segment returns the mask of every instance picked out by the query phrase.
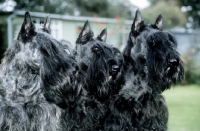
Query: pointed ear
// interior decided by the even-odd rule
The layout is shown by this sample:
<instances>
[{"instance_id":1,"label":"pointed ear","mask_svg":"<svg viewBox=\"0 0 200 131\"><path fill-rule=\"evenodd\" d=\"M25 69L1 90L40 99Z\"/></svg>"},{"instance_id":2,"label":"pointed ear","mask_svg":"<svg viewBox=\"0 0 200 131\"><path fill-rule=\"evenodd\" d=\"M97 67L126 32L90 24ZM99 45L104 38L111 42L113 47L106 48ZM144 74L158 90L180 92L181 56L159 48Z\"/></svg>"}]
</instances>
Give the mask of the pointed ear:
<instances>
[{"instance_id":1,"label":"pointed ear","mask_svg":"<svg viewBox=\"0 0 200 131\"><path fill-rule=\"evenodd\" d=\"M161 30L163 26L163 18L161 14L157 17L157 18L154 25L155 26L159 29Z\"/></svg>"},{"instance_id":2,"label":"pointed ear","mask_svg":"<svg viewBox=\"0 0 200 131\"><path fill-rule=\"evenodd\" d=\"M89 21L87 20L84 25L83 29L82 29L76 42L77 43L82 43L83 44L90 40L90 37L91 39L94 35L92 30L91 30Z\"/></svg>"},{"instance_id":3,"label":"pointed ear","mask_svg":"<svg viewBox=\"0 0 200 131\"><path fill-rule=\"evenodd\" d=\"M50 21L49 14L46 18L45 22L44 23L44 31L48 33L50 33L50 28L51 22Z\"/></svg>"},{"instance_id":4,"label":"pointed ear","mask_svg":"<svg viewBox=\"0 0 200 131\"><path fill-rule=\"evenodd\" d=\"M134 20L132 26L131 30L136 31L137 29L138 24L143 20L141 12L137 9L136 11Z\"/></svg>"},{"instance_id":5,"label":"pointed ear","mask_svg":"<svg viewBox=\"0 0 200 131\"><path fill-rule=\"evenodd\" d=\"M29 38L35 34L34 29L35 31L35 27L33 23L32 22L31 17L29 13L30 12L26 12L25 14L24 21L21 27L21 29L19 35L21 35L21 36L23 40L26 40L31 39ZM18 37L19 39L19 36Z\"/></svg>"},{"instance_id":6,"label":"pointed ear","mask_svg":"<svg viewBox=\"0 0 200 131\"><path fill-rule=\"evenodd\" d=\"M23 24L21 30L24 31L26 32L24 33L29 33L32 28L34 25L32 22L31 17L28 11L27 13L26 11Z\"/></svg>"},{"instance_id":7,"label":"pointed ear","mask_svg":"<svg viewBox=\"0 0 200 131\"><path fill-rule=\"evenodd\" d=\"M87 20L85 23L83 28L80 34L81 38L82 37L86 35L90 32L91 29L89 21Z\"/></svg>"},{"instance_id":8,"label":"pointed ear","mask_svg":"<svg viewBox=\"0 0 200 131\"><path fill-rule=\"evenodd\" d=\"M101 41L106 42L107 34L107 29L106 28L103 30L102 31L98 37L96 38L99 39Z\"/></svg>"}]
</instances>

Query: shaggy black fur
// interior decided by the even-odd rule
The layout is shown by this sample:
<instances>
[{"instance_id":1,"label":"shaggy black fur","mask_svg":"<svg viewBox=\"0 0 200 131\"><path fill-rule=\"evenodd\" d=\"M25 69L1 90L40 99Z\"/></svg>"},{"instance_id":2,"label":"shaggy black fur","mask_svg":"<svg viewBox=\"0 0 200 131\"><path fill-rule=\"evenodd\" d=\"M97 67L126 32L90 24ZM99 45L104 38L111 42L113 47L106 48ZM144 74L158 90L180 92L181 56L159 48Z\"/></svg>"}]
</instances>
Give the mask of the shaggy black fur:
<instances>
[{"instance_id":1,"label":"shaggy black fur","mask_svg":"<svg viewBox=\"0 0 200 131\"><path fill-rule=\"evenodd\" d=\"M89 22L87 21L84 26L77 40L76 45L76 52L75 57L80 68L86 77L86 83L81 93L81 97L74 103L74 107L67 110L63 116L65 121L63 123L65 124L66 130L89 131L101 130L108 107L108 102L110 98L111 94L115 92L116 88L120 87L114 86L115 82L119 78L123 61L122 55L119 50L107 44L106 43L107 32L105 28L97 38L93 38L93 31L91 30Z\"/></svg>"},{"instance_id":2,"label":"shaggy black fur","mask_svg":"<svg viewBox=\"0 0 200 131\"><path fill-rule=\"evenodd\" d=\"M3 131L60 131L60 118L61 110L57 106L49 102L53 102L58 105L62 106L64 96L65 96L73 85L73 78L72 74L76 72L76 68L75 61L64 50L62 44L53 38L48 33L49 27L48 22L45 21L44 28L36 28L31 19L30 14L26 12L23 24L17 38L12 45L6 52L1 64L0 69L1 69L0 76L0 130ZM62 76L66 77L64 80Z\"/></svg>"},{"instance_id":3,"label":"shaggy black fur","mask_svg":"<svg viewBox=\"0 0 200 131\"><path fill-rule=\"evenodd\" d=\"M125 61L124 67L125 71L125 75L124 76L126 81L122 88L118 94L110 105L111 115L107 119L105 123L105 130L112 131L154 131L167 131L168 111L167 106L161 92L169 88L173 84L181 83L184 78L184 71L182 62L178 53L176 50L177 46L177 42L173 35L169 33L162 30L162 25L163 21L161 15L157 18L155 24L149 25L143 20L141 14L139 10L137 10L136 13L127 44L123 52Z\"/></svg>"},{"instance_id":4,"label":"shaggy black fur","mask_svg":"<svg viewBox=\"0 0 200 131\"><path fill-rule=\"evenodd\" d=\"M42 87L44 90L44 95L46 99L50 102L55 104L61 108L62 110L62 115L67 116L65 117L60 117L61 121L60 126L61 127L60 131L72 130L81 129L81 127L77 127L75 126L79 125L79 121L81 121L81 117L83 112L79 113L80 111L84 110L83 107L84 102L85 98L85 93L83 89L83 87L85 83L85 76L79 68L74 58L74 51L71 46L69 41L64 40L64 39L59 42L53 39L48 40L47 38L42 45L40 47L41 55L42 53L41 60L41 73ZM42 41L42 39L41 39L37 41Z\"/></svg>"},{"instance_id":5,"label":"shaggy black fur","mask_svg":"<svg viewBox=\"0 0 200 131\"><path fill-rule=\"evenodd\" d=\"M82 81L81 76L83 75L79 74L78 68L79 69L75 61L72 56L69 55L64 49L62 45L62 44L55 40L51 39L50 40L46 39L41 46L40 50L42 54L41 63L41 74L42 86L44 90L45 96L47 99L49 101L56 104L60 107L65 108L67 107L66 103L67 103L69 95L76 95L77 91L81 90L82 86L81 81ZM44 38L42 39L38 39L38 42L42 42Z\"/></svg>"}]
</instances>

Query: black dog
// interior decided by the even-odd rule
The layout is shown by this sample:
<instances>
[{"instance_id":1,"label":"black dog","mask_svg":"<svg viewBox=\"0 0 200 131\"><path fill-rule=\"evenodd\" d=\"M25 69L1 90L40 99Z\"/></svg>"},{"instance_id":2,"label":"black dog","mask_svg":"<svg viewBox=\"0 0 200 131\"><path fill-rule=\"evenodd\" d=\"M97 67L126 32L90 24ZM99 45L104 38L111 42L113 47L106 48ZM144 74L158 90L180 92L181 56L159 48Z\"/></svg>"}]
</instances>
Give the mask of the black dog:
<instances>
[{"instance_id":1,"label":"black dog","mask_svg":"<svg viewBox=\"0 0 200 131\"><path fill-rule=\"evenodd\" d=\"M84 26L84 27L77 40L76 47L77 52L76 57L76 59L82 70L87 73L86 77L88 86L87 85L87 90L97 98L100 99L107 98L110 94L110 90L114 90L109 88L108 88L110 84L120 76L121 67L123 63L123 57L118 49L107 44L106 43L107 31L108 30L104 29L97 38L93 38L93 33L91 29L90 28L89 22L87 21Z\"/></svg>"},{"instance_id":2,"label":"black dog","mask_svg":"<svg viewBox=\"0 0 200 131\"><path fill-rule=\"evenodd\" d=\"M177 46L177 42L173 35L169 33L162 30L162 25L163 21L161 15L157 17L155 24L148 25L142 18L141 14L137 9L136 13L127 44L123 52L125 61L124 67L125 71L125 83L119 93L110 105L111 115L107 119L105 123L105 130L114 131L148 131L152 130L159 131L167 131L168 109L164 99L161 92L168 88L173 84L181 83L184 78L184 71L182 62L178 53L176 50Z\"/></svg>"},{"instance_id":3,"label":"black dog","mask_svg":"<svg viewBox=\"0 0 200 131\"><path fill-rule=\"evenodd\" d=\"M174 36L168 32L164 31L162 31L162 28L163 20L161 15L160 14L156 20L155 24L147 25L143 20L140 12L138 11L137 10L135 19L131 29L127 46L124 51L124 56L131 61L131 60L135 60L136 61L132 63L141 63L140 66L143 65L142 68L146 70L145 74L147 74L148 84L151 88L152 87L154 92L158 92L159 93L171 87L172 84L176 84L181 83L184 78L184 73L183 64L177 51L177 42Z\"/></svg>"},{"instance_id":4,"label":"black dog","mask_svg":"<svg viewBox=\"0 0 200 131\"><path fill-rule=\"evenodd\" d=\"M90 131L96 130L100 130L103 128L103 124L108 107L108 102L110 98L111 94L115 92L119 86L114 87L115 83L120 76L120 69L123 63L123 59L122 55L118 49L106 44L107 31L104 29L97 38L93 38L93 32L90 27L90 25L87 20L76 42L76 52L75 57L78 64L82 72L85 76L86 82L81 92L80 97L73 102L73 106L70 106L63 115L63 122L65 126L65 130Z\"/></svg>"},{"instance_id":5,"label":"black dog","mask_svg":"<svg viewBox=\"0 0 200 131\"><path fill-rule=\"evenodd\" d=\"M62 44L58 41L48 34L49 28L49 24L48 19L45 23L43 28L39 28L37 29L31 20L30 14L26 12L23 24L17 38L12 45L6 52L1 64L0 83L0 130L3 131L56 131L60 130L60 118L61 110L54 103L62 107L65 99L64 98L73 85L73 76L76 72L76 66L75 61L66 52L63 48ZM61 75L64 75L66 79L62 79Z\"/></svg>"}]
</instances>

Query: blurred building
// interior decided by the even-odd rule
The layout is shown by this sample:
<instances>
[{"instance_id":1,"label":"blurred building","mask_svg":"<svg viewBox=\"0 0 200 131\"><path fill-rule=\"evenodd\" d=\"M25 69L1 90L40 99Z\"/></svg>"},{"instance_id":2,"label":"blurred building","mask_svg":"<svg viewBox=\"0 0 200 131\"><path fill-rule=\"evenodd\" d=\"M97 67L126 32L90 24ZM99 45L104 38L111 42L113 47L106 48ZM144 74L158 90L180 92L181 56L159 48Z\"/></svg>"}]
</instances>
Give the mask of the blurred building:
<instances>
[{"instance_id":1,"label":"blurred building","mask_svg":"<svg viewBox=\"0 0 200 131\"><path fill-rule=\"evenodd\" d=\"M51 20L51 35L55 38L59 40L60 39L65 39L69 41L73 44L75 44L75 42L85 22L88 20L90 23L95 36L99 35L101 31L105 28L107 28L108 33L107 42L109 44L118 47L122 45L122 44L126 42L126 34L129 32L132 22L131 20L122 20L119 18L112 19L108 18L89 17L81 17L65 15L53 14L49 14L49 16ZM7 34L5 35L8 35L7 42L9 47L11 45L14 38L20 29L24 19L24 16L25 12L23 11L16 11L12 13L5 13L4 16L2 24L4 24L7 29ZM33 22L37 25L43 24L48 14L44 13L34 12L30 12L32 19Z\"/></svg>"},{"instance_id":2,"label":"blurred building","mask_svg":"<svg viewBox=\"0 0 200 131\"><path fill-rule=\"evenodd\" d=\"M55 38L59 40L61 39L65 39L71 42L74 47L75 43L75 42L86 20L87 22L87 19L90 23L95 36L99 35L101 31L105 28L107 28L108 35L107 36L107 43L116 47L123 49L127 41L128 34L130 31L133 20L125 20L117 17L113 19L109 18L88 17L82 17L65 15L53 14L49 14L49 16L51 20L51 35ZM0 12L0 18L1 16L0 25L0 46L1 52L11 45L16 35L20 29L23 22L24 18L25 11L16 11L14 12ZM176 36L178 43L178 49L181 54L182 54L187 50L188 50L191 45L196 43L195 38L196 34L187 32L188 31L179 31L171 30L172 33ZM30 12L32 19L33 22L37 25L43 24L48 14L44 13L34 12Z\"/></svg>"}]
</instances>

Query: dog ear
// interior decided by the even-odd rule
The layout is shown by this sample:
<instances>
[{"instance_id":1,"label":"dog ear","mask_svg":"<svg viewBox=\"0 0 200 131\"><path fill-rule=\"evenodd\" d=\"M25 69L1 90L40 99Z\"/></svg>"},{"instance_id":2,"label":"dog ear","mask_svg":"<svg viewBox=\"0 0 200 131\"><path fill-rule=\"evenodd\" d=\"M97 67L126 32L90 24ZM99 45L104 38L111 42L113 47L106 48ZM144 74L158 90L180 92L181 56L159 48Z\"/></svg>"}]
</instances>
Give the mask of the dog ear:
<instances>
[{"instance_id":1,"label":"dog ear","mask_svg":"<svg viewBox=\"0 0 200 131\"><path fill-rule=\"evenodd\" d=\"M33 23L32 22L31 17L29 13L30 12L26 12L24 17L24 21L21 27L21 28L18 38L19 40L21 38L23 41L28 40L35 34L35 27Z\"/></svg>"},{"instance_id":2,"label":"dog ear","mask_svg":"<svg viewBox=\"0 0 200 131\"><path fill-rule=\"evenodd\" d=\"M163 24L163 18L161 14L157 17L157 18L154 24L154 26L161 30L162 30Z\"/></svg>"},{"instance_id":3,"label":"dog ear","mask_svg":"<svg viewBox=\"0 0 200 131\"><path fill-rule=\"evenodd\" d=\"M107 34L107 29L106 28L103 30L102 31L98 37L96 38L99 39L101 41L106 42Z\"/></svg>"},{"instance_id":4,"label":"dog ear","mask_svg":"<svg viewBox=\"0 0 200 131\"><path fill-rule=\"evenodd\" d=\"M91 30L89 21L87 20L84 25L83 29L82 29L76 42L77 43L85 43L90 40L90 37L91 39L94 35L92 30Z\"/></svg>"},{"instance_id":5,"label":"dog ear","mask_svg":"<svg viewBox=\"0 0 200 131\"><path fill-rule=\"evenodd\" d=\"M136 11L134 20L132 26L131 30L134 31L138 30L137 29L138 24L142 21L143 21L143 18L141 12L137 9Z\"/></svg>"},{"instance_id":6,"label":"dog ear","mask_svg":"<svg viewBox=\"0 0 200 131\"><path fill-rule=\"evenodd\" d=\"M51 22L50 21L49 14L46 18L45 22L44 23L44 31L48 33L50 33L50 28Z\"/></svg>"},{"instance_id":7,"label":"dog ear","mask_svg":"<svg viewBox=\"0 0 200 131\"><path fill-rule=\"evenodd\" d=\"M80 34L81 37L83 37L88 34L90 34L91 29L89 21L87 20L85 23L83 28Z\"/></svg>"}]
</instances>

